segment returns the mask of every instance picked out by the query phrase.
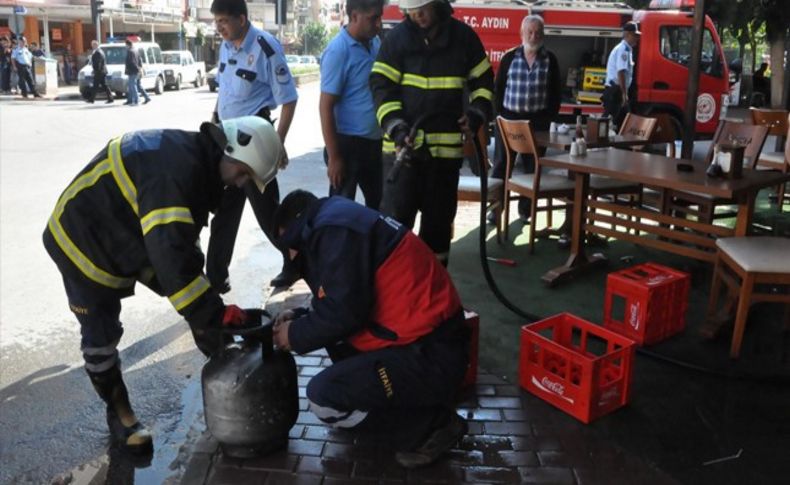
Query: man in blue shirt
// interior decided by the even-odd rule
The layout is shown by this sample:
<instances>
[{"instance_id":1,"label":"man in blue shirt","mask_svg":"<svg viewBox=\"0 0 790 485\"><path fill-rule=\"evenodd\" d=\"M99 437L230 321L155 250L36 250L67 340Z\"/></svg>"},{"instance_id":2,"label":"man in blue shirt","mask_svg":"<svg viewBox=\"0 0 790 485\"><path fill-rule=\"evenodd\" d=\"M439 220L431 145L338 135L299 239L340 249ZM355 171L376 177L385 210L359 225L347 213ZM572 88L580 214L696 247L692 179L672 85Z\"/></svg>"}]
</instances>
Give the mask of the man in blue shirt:
<instances>
[{"instance_id":1,"label":"man in blue shirt","mask_svg":"<svg viewBox=\"0 0 790 485\"><path fill-rule=\"evenodd\" d=\"M381 43L379 37L384 0L348 0L345 8L350 21L329 44L322 55L321 70L321 92L319 104L323 138L326 146L324 154L330 185L329 195L339 195L354 200L358 184L364 195L366 207L378 209L382 193L382 141L368 80Z\"/></svg>"},{"instance_id":2,"label":"man in blue shirt","mask_svg":"<svg viewBox=\"0 0 790 485\"><path fill-rule=\"evenodd\" d=\"M217 30L223 39L220 49L217 79L220 87L213 120L218 121L249 115L257 115L271 122L270 112L278 106L282 106L276 131L284 144L294 114L298 96L280 44L272 35L252 25L248 16L247 3L243 0L214 0L211 7ZM229 290L228 269L246 197L250 202L260 227L273 243L276 237L270 234L271 218L279 203L279 190L276 180L271 181L262 195L252 183L241 189L230 187L226 188L220 207L211 223L211 234L207 257L207 275L212 284L224 292ZM270 284L276 287L289 286L298 279L298 272L289 259L284 257L283 271ZM279 168L284 168L288 158L284 155Z\"/></svg>"},{"instance_id":3,"label":"man in blue shirt","mask_svg":"<svg viewBox=\"0 0 790 485\"><path fill-rule=\"evenodd\" d=\"M623 26L623 39L610 53L607 62L606 87L602 96L605 113L612 117L613 123L619 127L630 107L629 92L634 70L633 50L638 43L640 34L637 23L630 21Z\"/></svg>"},{"instance_id":4,"label":"man in blue shirt","mask_svg":"<svg viewBox=\"0 0 790 485\"><path fill-rule=\"evenodd\" d=\"M31 75L32 59L32 54L28 49L26 39L20 36L17 48L12 53L12 59L19 78L19 86L24 98L28 98L28 91L32 93L36 99L41 97L37 91Z\"/></svg>"}]
</instances>

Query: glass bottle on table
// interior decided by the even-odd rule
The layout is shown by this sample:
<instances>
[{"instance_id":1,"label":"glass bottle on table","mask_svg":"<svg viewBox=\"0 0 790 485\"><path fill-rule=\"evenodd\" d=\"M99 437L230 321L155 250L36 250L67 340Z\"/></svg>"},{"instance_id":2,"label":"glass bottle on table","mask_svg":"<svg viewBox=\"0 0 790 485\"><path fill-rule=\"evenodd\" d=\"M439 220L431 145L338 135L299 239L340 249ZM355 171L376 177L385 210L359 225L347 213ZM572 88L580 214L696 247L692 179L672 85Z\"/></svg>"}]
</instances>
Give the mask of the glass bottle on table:
<instances>
[{"instance_id":1,"label":"glass bottle on table","mask_svg":"<svg viewBox=\"0 0 790 485\"><path fill-rule=\"evenodd\" d=\"M577 115L576 122L575 133L575 137L576 139L583 138L584 134L582 128L582 117L581 115Z\"/></svg>"}]
</instances>

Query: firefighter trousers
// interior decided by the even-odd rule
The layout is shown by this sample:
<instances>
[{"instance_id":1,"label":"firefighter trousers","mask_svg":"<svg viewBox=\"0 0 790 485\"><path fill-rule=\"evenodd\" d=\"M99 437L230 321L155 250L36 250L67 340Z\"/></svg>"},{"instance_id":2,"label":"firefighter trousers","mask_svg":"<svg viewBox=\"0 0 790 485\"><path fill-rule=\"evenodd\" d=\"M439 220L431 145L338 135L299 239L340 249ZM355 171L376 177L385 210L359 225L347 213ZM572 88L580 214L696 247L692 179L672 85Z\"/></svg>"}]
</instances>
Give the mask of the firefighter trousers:
<instances>
[{"instance_id":1,"label":"firefighter trousers","mask_svg":"<svg viewBox=\"0 0 790 485\"><path fill-rule=\"evenodd\" d=\"M121 310L121 298L128 296L131 292L121 292L110 289L102 289L70 277L63 274L63 281L70 309L76 317L80 325L81 339L81 348L86 370L90 373L96 374L107 371L119 362L117 346L123 333L123 328L119 318Z\"/></svg>"},{"instance_id":2,"label":"firefighter trousers","mask_svg":"<svg viewBox=\"0 0 790 485\"><path fill-rule=\"evenodd\" d=\"M457 192L461 159L436 159L429 156L403 165L394 181L388 180L395 160L394 154L383 154L383 174L385 178L380 211L412 229L418 210L421 214L419 236L445 265L448 261L453 224L457 209Z\"/></svg>"},{"instance_id":3,"label":"firefighter trousers","mask_svg":"<svg viewBox=\"0 0 790 485\"><path fill-rule=\"evenodd\" d=\"M469 331L464 325L462 311L428 335L409 345L392 347L361 353L352 350L351 355L340 358L328 348L334 363L311 379L306 390L310 409L321 421L335 427L355 430L384 440L400 451L413 449L428 436L435 425L453 406L453 402L468 365Z\"/></svg>"}]
</instances>

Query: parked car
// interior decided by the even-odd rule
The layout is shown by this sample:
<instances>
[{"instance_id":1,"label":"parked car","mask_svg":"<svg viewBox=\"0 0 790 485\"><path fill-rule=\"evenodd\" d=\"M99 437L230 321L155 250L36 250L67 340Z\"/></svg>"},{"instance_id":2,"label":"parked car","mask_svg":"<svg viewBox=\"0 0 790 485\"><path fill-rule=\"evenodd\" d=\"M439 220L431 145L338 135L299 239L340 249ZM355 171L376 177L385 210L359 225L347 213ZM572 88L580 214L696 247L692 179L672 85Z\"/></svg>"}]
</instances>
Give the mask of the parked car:
<instances>
[{"instance_id":1,"label":"parked car","mask_svg":"<svg viewBox=\"0 0 790 485\"><path fill-rule=\"evenodd\" d=\"M215 67L208 71L206 78L206 81L208 85L210 92L214 92L218 89L219 85L218 80L218 67Z\"/></svg>"},{"instance_id":2,"label":"parked car","mask_svg":"<svg viewBox=\"0 0 790 485\"><path fill-rule=\"evenodd\" d=\"M289 68L300 64L300 56L294 55L286 55L285 57L287 64Z\"/></svg>"},{"instance_id":3,"label":"parked car","mask_svg":"<svg viewBox=\"0 0 790 485\"><path fill-rule=\"evenodd\" d=\"M157 43L147 42L139 42L132 45L136 49L143 65L144 73L141 82L144 89L153 91L158 95L163 93L165 84L164 69L161 49ZM105 55L108 73L106 81L109 88L119 97L126 95L127 89L128 77L124 74L127 49L124 43L99 44ZM90 61L78 72L78 84L80 93L84 98L88 97L93 84L93 71Z\"/></svg>"},{"instance_id":4,"label":"parked car","mask_svg":"<svg viewBox=\"0 0 790 485\"><path fill-rule=\"evenodd\" d=\"M190 83L197 87L203 85L205 77L206 70L204 62L196 62L190 52L185 50L179 51L163 51L162 55L165 66L164 72L165 78L165 88L172 88L176 90L180 90L183 83Z\"/></svg>"},{"instance_id":5,"label":"parked car","mask_svg":"<svg viewBox=\"0 0 790 485\"><path fill-rule=\"evenodd\" d=\"M309 55L302 55L304 56L299 56L299 64L304 65L317 65L318 63L317 59L313 56Z\"/></svg>"}]
</instances>

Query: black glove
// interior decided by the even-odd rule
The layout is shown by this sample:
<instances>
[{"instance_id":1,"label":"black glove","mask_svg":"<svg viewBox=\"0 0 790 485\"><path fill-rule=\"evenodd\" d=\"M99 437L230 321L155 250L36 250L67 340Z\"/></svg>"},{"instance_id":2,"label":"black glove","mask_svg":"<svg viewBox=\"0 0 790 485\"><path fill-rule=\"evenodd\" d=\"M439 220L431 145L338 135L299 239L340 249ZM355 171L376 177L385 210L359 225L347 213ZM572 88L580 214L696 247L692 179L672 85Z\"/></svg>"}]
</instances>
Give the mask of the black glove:
<instances>
[{"instance_id":1,"label":"black glove","mask_svg":"<svg viewBox=\"0 0 790 485\"><path fill-rule=\"evenodd\" d=\"M392 129L390 136L392 139L396 147L402 147L406 145L405 141L409 134L410 130L409 126L405 123L400 123Z\"/></svg>"},{"instance_id":2,"label":"black glove","mask_svg":"<svg viewBox=\"0 0 790 485\"><path fill-rule=\"evenodd\" d=\"M467 118L469 127L471 132L476 135L483 124L485 120L478 112L469 109L466 113Z\"/></svg>"},{"instance_id":3,"label":"black glove","mask_svg":"<svg viewBox=\"0 0 790 485\"><path fill-rule=\"evenodd\" d=\"M218 353L226 345L232 342L233 338L232 335L224 334L221 329L217 327L218 328L192 328L193 337L198 348L206 357L210 357Z\"/></svg>"}]
</instances>

